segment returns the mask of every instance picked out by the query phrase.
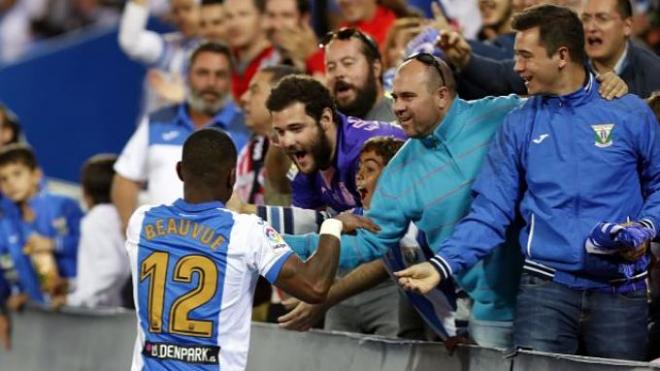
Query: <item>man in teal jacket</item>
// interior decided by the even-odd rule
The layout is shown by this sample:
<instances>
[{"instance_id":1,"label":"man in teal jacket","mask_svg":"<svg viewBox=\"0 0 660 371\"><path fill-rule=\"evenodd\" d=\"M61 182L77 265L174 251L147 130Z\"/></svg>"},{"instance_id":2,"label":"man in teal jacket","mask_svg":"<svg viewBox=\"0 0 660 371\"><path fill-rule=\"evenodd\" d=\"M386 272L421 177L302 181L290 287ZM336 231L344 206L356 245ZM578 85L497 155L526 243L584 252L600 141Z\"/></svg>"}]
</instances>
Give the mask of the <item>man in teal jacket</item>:
<instances>
[{"instance_id":1,"label":"man in teal jacket","mask_svg":"<svg viewBox=\"0 0 660 371\"><path fill-rule=\"evenodd\" d=\"M409 140L385 169L374 194L368 216L382 228L377 234L361 229L353 236L343 236L340 260L341 267L351 268L365 262L381 258L390 249L398 246L411 221L418 227L425 244L433 249L439 246L441 241L450 235L455 224L468 212L471 201L470 189L487 151L488 146L507 113L522 102L517 96L490 98L469 102L456 98L454 78L447 65L428 54L418 54L408 59L400 66L394 81L394 111ZM474 267L456 279L474 300L470 325L471 335L478 344L485 346L508 347L511 343L511 331L515 305L515 299L522 261L516 245L512 242L501 247ZM285 236L294 251L304 256L313 252L316 235Z\"/></svg>"}]
</instances>

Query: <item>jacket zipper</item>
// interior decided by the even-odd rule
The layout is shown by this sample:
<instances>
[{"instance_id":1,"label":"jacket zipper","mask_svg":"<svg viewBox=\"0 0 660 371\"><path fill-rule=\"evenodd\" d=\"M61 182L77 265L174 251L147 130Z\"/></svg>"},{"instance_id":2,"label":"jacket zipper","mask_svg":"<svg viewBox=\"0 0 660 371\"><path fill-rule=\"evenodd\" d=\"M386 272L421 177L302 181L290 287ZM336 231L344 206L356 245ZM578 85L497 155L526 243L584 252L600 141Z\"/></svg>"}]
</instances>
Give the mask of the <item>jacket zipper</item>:
<instances>
[{"instance_id":1,"label":"jacket zipper","mask_svg":"<svg viewBox=\"0 0 660 371\"><path fill-rule=\"evenodd\" d=\"M531 216L530 230L529 232L527 244L527 253L529 258L532 258L531 253L531 247L534 233L535 225L535 214L532 213Z\"/></svg>"}]
</instances>

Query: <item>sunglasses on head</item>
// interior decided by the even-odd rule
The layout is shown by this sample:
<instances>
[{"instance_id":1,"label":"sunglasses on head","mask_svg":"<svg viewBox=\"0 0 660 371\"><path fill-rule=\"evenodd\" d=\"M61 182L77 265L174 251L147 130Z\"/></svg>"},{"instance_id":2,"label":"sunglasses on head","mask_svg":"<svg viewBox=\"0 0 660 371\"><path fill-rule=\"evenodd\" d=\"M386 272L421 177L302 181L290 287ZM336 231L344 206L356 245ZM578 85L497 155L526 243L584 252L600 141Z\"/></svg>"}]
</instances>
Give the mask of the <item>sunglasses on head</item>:
<instances>
[{"instance_id":1,"label":"sunglasses on head","mask_svg":"<svg viewBox=\"0 0 660 371\"><path fill-rule=\"evenodd\" d=\"M413 55L405 59L404 62L411 60L416 60L428 66L431 66L435 68L442 80L442 85L446 85L445 79L442 67L436 57L428 53L422 52Z\"/></svg>"},{"instance_id":2,"label":"sunglasses on head","mask_svg":"<svg viewBox=\"0 0 660 371\"><path fill-rule=\"evenodd\" d=\"M348 40L352 38L356 38L362 42L366 45L370 53L377 59L381 59L380 52L378 46L375 42L371 37L354 28L344 27L337 30L328 32L323 38L319 46L322 48L326 47L331 41L336 39L341 40Z\"/></svg>"}]
</instances>

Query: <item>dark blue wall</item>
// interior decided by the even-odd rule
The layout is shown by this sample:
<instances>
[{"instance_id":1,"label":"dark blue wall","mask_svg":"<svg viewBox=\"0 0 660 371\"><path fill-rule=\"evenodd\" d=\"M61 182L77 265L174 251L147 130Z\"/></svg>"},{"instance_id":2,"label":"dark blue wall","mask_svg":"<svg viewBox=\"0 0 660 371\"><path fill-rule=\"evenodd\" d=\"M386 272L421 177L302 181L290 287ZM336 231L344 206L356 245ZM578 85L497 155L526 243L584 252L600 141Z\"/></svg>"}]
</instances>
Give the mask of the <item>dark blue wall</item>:
<instances>
[{"instance_id":1,"label":"dark blue wall","mask_svg":"<svg viewBox=\"0 0 660 371\"><path fill-rule=\"evenodd\" d=\"M120 152L136 125L145 70L142 66L129 60L119 49L116 29L105 29L70 35L41 45L38 52L13 65L0 68L0 100L12 109L19 117L29 142L35 149L41 165L48 176L74 181L78 181L80 168L86 158L100 152Z\"/></svg>"}]
</instances>

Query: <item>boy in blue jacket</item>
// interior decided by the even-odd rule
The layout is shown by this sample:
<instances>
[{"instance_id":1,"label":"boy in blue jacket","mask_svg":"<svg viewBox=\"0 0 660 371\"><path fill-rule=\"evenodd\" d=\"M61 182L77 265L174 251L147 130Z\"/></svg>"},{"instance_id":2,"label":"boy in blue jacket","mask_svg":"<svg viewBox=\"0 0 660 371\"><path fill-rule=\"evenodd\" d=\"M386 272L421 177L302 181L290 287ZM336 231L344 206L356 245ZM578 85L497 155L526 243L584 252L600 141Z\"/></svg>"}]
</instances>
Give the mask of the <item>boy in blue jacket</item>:
<instances>
[{"instance_id":1,"label":"boy in blue jacket","mask_svg":"<svg viewBox=\"0 0 660 371\"><path fill-rule=\"evenodd\" d=\"M52 194L40 188L42 173L38 166L34 153L28 146L16 144L5 147L0 153L0 192L13 203L14 208L13 212L6 213L1 222L4 232L5 243L16 269L21 292L38 303L49 303L51 296L65 294L69 280L76 276L76 260L79 235L79 226L82 213L76 201L67 197Z\"/></svg>"}]
</instances>

